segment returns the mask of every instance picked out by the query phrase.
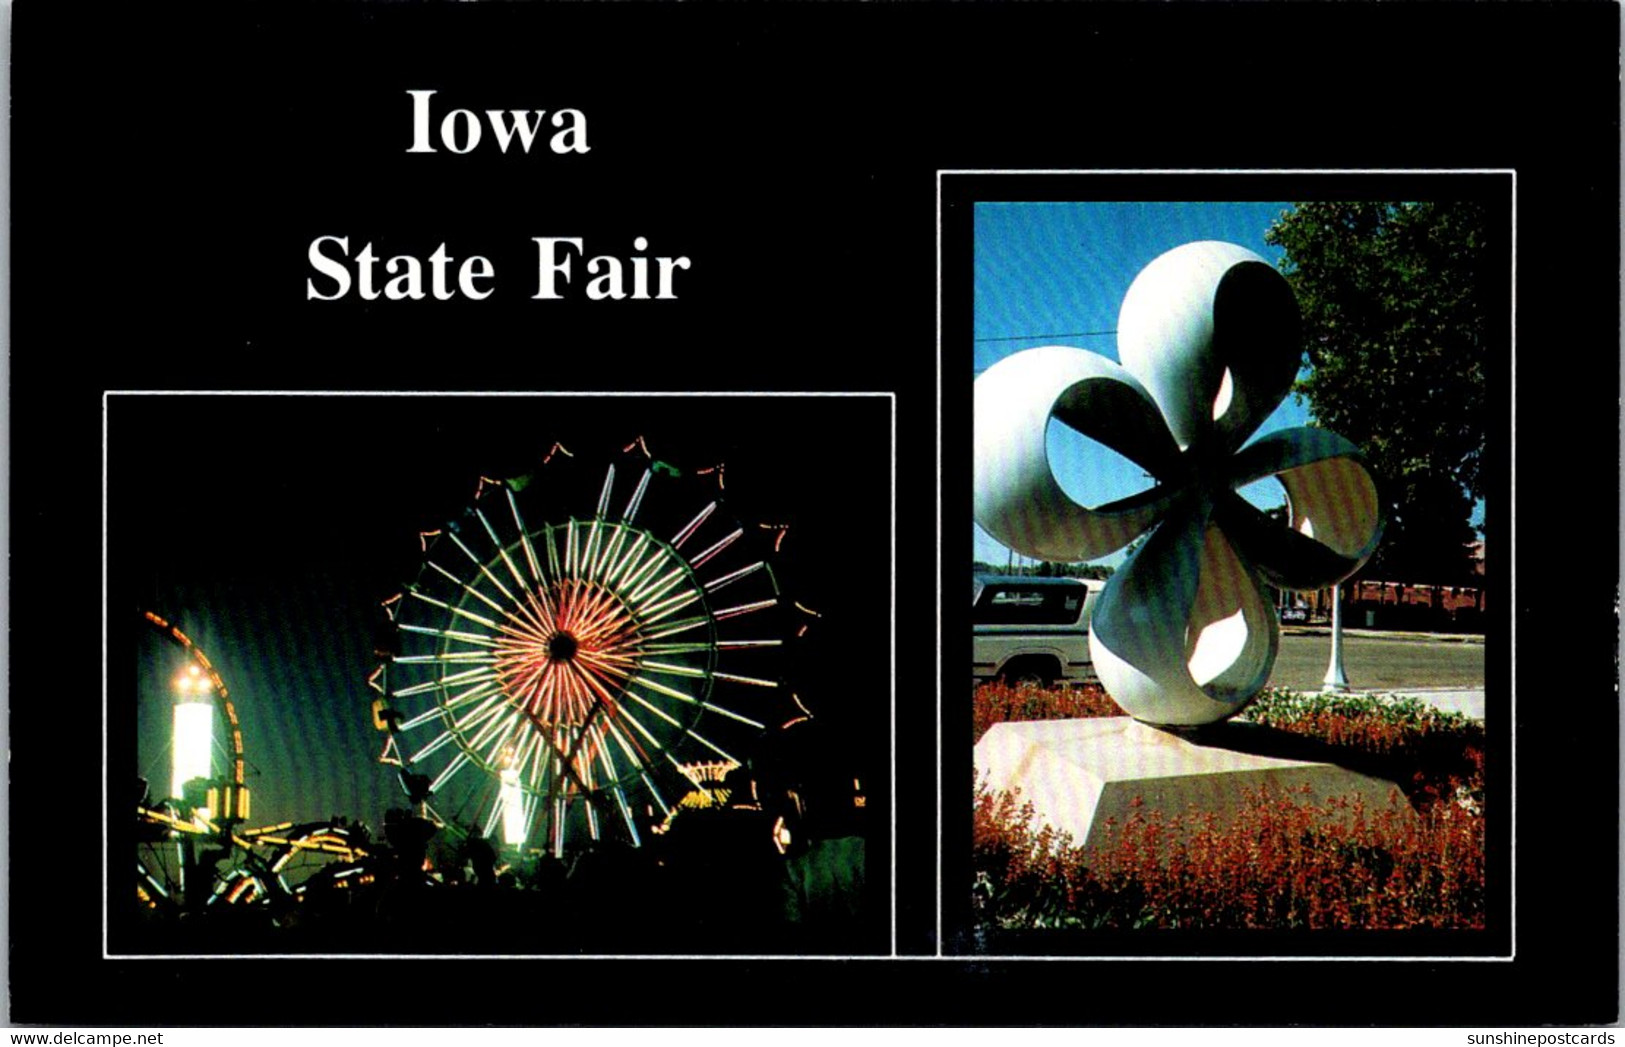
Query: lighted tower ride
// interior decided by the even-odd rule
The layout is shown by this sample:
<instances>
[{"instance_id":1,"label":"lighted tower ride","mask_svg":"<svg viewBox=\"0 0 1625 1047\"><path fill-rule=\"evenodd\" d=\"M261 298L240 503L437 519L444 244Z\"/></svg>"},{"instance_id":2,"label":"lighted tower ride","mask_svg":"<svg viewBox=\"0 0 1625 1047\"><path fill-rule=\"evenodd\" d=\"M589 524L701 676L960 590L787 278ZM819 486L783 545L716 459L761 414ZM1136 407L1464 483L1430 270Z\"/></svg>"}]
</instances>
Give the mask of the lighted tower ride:
<instances>
[{"instance_id":1,"label":"lighted tower ride","mask_svg":"<svg viewBox=\"0 0 1625 1047\"><path fill-rule=\"evenodd\" d=\"M287 823L247 828L251 807L243 733L230 691L206 654L179 626L148 610L141 617L165 651L147 666L165 679L168 693L168 797L154 796L150 783L137 805L137 900L145 910L168 916L204 912L215 906L269 903L273 908L295 904L318 872L336 863L354 863L366 855L365 845L348 827L327 822ZM160 755L150 752L140 765L153 777L159 770Z\"/></svg>"}]
</instances>

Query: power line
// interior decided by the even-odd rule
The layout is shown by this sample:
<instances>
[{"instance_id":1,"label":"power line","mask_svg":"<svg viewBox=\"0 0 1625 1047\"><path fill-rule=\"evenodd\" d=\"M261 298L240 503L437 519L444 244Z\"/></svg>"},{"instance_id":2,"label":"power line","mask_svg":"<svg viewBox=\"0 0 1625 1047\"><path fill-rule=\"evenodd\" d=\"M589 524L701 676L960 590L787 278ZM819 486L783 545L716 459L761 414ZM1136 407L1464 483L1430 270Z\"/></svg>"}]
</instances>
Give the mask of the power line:
<instances>
[{"instance_id":1,"label":"power line","mask_svg":"<svg viewBox=\"0 0 1625 1047\"><path fill-rule=\"evenodd\" d=\"M990 337L973 339L976 343L1077 337L1089 337L1113 335L1118 332L1114 329L1099 331L1075 332L1052 334L1041 334L1017 336Z\"/></svg>"}]
</instances>

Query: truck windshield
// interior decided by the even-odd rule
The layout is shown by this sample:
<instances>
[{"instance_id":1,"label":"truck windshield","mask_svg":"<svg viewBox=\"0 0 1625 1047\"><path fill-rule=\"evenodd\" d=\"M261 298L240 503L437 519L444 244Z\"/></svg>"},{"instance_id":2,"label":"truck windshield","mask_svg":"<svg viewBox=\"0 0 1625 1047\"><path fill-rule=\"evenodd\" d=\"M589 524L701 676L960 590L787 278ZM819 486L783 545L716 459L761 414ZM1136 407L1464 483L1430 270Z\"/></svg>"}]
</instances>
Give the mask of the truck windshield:
<instances>
[{"instance_id":1,"label":"truck windshield","mask_svg":"<svg viewBox=\"0 0 1625 1047\"><path fill-rule=\"evenodd\" d=\"M1063 625L1077 623L1087 592L1082 586L1074 587L1016 588L987 586L973 608L973 624Z\"/></svg>"}]
</instances>

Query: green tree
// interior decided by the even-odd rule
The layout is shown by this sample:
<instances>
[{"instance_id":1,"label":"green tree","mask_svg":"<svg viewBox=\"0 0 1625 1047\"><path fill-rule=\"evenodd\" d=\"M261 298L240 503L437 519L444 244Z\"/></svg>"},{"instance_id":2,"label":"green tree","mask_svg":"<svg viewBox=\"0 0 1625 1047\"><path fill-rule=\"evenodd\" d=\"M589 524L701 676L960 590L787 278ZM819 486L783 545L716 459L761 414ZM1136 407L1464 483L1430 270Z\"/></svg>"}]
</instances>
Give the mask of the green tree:
<instances>
[{"instance_id":1,"label":"green tree","mask_svg":"<svg viewBox=\"0 0 1625 1047\"><path fill-rule=\"evenodd\" d=\"M1378 482L1386 522L1383 543L1365 574L1409 582L1459 583L1471 575L1466 546L1475 535L1469 523L1473 502L1482 497L1486 418L1485 369L1505 327L1506 303L1490 301L1502 281L1489 269L1503 245L1493 242L1485 208L1478 203L1313 203L1300 203L1271 226L1265 241L1285 249L1281 268L1299 298L1311 371L1296 385L1319 423L1359 443Z\"/></svg>"}]
</instances>

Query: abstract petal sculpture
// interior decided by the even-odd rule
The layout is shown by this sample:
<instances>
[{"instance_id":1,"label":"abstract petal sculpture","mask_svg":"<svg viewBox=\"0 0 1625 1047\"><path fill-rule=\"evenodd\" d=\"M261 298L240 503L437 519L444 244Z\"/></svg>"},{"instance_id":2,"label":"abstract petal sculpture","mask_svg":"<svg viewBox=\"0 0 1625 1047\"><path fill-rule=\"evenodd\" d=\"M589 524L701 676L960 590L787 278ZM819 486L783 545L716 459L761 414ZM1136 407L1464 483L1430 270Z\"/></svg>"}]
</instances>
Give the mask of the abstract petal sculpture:
<instances>
[{"instance_id":1,"label":"abstract petal sculpture","mask_svg":"<svg viewBox=\"0 0 1625 1047\"><path fill-rule=\"evenodd\" d=\"M1263 583L1297 591L1325 588L1351 575L1375 550L1381 529L1377 492L1352 443L1329 431L1308 427L1278 431L1242 446L1287 394L1300 366L1298 307L1284 278L1258 256L1236 245L1209 241L1184 245L1157 258L1136 277L1121 306L1118 328L1120 364L1085 350L1055 346L1021 351L990 367L975 383L974 515L985 531L1024 555L1051 561L1081 561L1109 554L1145 533L1147 542L1111 577L1093 609L1090 645L1095 668L1108 692L1133 717L1152 724L1192 726L1219 721L1237 713L1267 682L1277 653L1280 627ZM1147 492L1095 507L1079 505L1061 489L1049 460L1045 435L1051 417L1142 466L1158 482ZM1237 493L1237 488L1274 475L1287 491L1289 527L1272 520Z\"/></svg>"}]
</instances>

